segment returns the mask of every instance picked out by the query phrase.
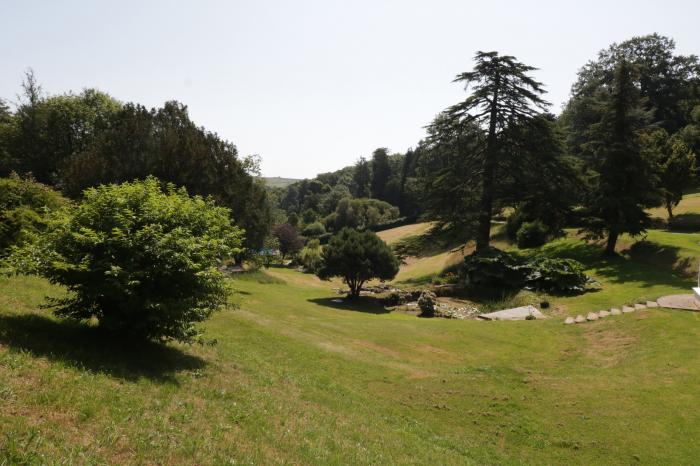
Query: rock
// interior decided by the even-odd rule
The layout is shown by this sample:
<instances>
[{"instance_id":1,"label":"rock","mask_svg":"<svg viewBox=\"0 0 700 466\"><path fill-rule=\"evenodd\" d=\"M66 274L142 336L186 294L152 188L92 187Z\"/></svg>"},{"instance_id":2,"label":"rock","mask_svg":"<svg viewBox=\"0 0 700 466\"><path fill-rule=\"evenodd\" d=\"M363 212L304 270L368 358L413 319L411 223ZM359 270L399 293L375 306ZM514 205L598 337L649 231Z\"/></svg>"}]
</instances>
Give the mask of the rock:
<instances>
[{"instance_id":1,"label":"rock","mask_svg":"<svg viewBox=\"0 0 700 466\"><path fill-rule=\"evenodd\" d=\"M621 313L620 309L616 308L611 308L610 311L610 315L615 316L620 315Z\"/></svg>"},{"instance_id":2,"label":"rock","mask_svg":"<svg viewBox=\"0 0 700 466\"><path fill-rule=\"evenodd\" d=\"M575 319L574 320L575 323L582 323L586 321L586 319L581 315L577 315Z\"/></svg>"},{"instance_id":3,"label":"rock","mask_svg":"<svg viewBox=\"0 0 700 466\"><path fill-rule=\"evenodd\" d=\"M635 311L635 308L633 307L627 306L623 306L622 309L622 313L630 313Z\"/></svg>"},{"instance_id":4,"label":"rock","mask_svg":"<svg viewBox=\"0 0 700 466\"><path fill-rule=\"evenodd\" d=\"M565 325L574 324L575 322L574 317L570 316L566 318L564 322Z\"/></svg>"},{"instance_id":5,"label":"rock","mask_svg":"<svg viewBox=\"0 0 700 466\"><path fill-rule=\"evenodd\" d=\"M609 316L612 314L608 311L606 310L602 310L598 312L598 314L600 318L604 318Z\"/></svg>"},{"instance_id":6,"label":"rock","mask_svg":"<svg viewBox=\"0 0 700 466\"><path fill-rule=\"evenodd\" d=\"M657 300L659 307L674 309L678 309L691 310L695 311L700 310L700 303L697 302L695 294L680 294L661 297Z\"/></svg>"},{"instance_id":7,"label":"rock","mask_svg":"<svg viewBox=\"0 0 700 466\"><path fill-rule=\"evenodd\" d=\"M542 319L546 318L538 309L531 305L508 309L485 314L480 314L478 317L485 320L529 320L533 318L529 316L532 316L536 319Z\"/></svg>"},{"instance_id":8,"label":"rock","mask_svg":"<svg viewBox=\"0 0 700 466\"><path fill-rule=\"evenodd\" d=\"M655 301L647 301L646 304L647 308L654 308L659 307L659 304Z\"/></svg>"},{"instance_id":9,"label":"rock","mask_svg":"<svg viewBox=\"0 0 700 466\"><path fill-rule=\"evenodd\" d=\"M600 319L599 318L598 314L594 312L589 312L586 317L587 322L588 321L592 321Z\"/></svg>"},{"instance_id":10,"label":"rock","mask_svg":"<svg viewBox=\"0 0 700 466\"><path fill-rule=\"evenodd\" d=\"M648 307L644 304L635 303L634 306L635 310L642 310L647 308Z\"/></svg>"}]
</instances>

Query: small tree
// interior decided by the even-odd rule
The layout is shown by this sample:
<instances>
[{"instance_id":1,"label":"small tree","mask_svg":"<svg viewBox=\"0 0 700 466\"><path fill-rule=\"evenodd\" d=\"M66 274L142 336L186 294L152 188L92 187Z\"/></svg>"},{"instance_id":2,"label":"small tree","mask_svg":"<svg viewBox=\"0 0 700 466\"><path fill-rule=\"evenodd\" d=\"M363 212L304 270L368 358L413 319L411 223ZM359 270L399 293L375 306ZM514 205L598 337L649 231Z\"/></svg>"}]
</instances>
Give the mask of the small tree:
<instances>
[{"instance_id":1,"label":"small tree","mask_svg":"<svg viewBox=\"0 0 700 466\"><path fill-rule=\"evenodd\" d=\"M206 319L227 299L228 291L223 275L217 269L218 260L235 254L242 243L242 231L231 225L229 209L215 206L212 200L188 196L184 188L176 189L171 185L163 187L157 179L151 177L146 180L116 185L106 185L86 190L82 202L72 211L67 210L51 226L41 243L39 272L53 283L64 285L71 293L68 297L52 301L58 315L84 320L96 317L100 326L114 332L148 339L189 341L198 334L194 324Z\"/></svg>"},{"instance_id":2,"label":"small tree","mask_svg":"<svg viewBox=\"0 0 700 466\"><path fill-rule=\"evenodd\" d=\"M299 237L297 229L290 224L286 223L278 226L273 229L273 236L278 239L280 252L283 260L289 255L293 255L300 251L303 246L303 240Z\"/></svg>"},{"instance_id":3,"label":"small tree","mask_svg":"<svg viewBox=\"0 0 700 466\"><path fill-rule=\"evenodd\" d=\"M399 269L399 262L390 247L374 233L368 230L360 231L348 228L344 228L337 234L333 236L322 251L323 264L317 274L320 278L325 280L335 277L341 277L350 289L350 297L354 299L358 297L363 284L370 279L377 278L381 280L389 280L395 277Z\"/></svg>"}]
</instances>

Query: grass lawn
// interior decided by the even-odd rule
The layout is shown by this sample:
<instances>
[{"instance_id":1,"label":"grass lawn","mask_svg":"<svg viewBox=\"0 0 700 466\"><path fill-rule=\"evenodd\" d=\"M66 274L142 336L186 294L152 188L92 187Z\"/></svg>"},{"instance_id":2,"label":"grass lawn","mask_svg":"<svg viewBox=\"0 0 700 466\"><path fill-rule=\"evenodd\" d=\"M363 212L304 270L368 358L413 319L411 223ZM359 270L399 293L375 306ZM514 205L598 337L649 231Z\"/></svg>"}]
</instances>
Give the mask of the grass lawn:
<instances>
[{"instance_id":1,"label":"grass lawn","mask_svg":"<svg viewBox=\"0 0 700 466\"><path fill-rule=\"evenodd\" d=\"M240 309L222 311L206 324L207 338L217 340L216 345L149 345L114 341L93 328L56 320L38 307L44 295L61 293L42 280L25 277L0 279L0 464L99 463L122 464L335 464L693 464L700 453L696 438L700 438L700 357L696 349L700 336L700 314L655 309L579 326L563 326L560 320L496 323L418 318L384 311L367 300L352 306L334 302L330 284L292 270L272 269L265 275L255 273L235 282ZM643 277L630 266L603 263L595 270L608 280L605 290L584 297L676 289L685 283L666 276ZM571 254L586 254L570 244Z\"/></svg>"}]
</instances>

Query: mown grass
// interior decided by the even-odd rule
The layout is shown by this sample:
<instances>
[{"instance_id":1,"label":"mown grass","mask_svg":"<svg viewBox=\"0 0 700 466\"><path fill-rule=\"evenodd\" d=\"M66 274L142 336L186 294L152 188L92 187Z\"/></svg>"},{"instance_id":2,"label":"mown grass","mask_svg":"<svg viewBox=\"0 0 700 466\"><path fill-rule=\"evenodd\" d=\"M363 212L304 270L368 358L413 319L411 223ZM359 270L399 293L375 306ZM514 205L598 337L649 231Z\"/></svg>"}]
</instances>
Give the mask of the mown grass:
<instances>
[{"instance_id":1,"label":"mown grass","mask_svg":"<svg viewBox=\"0 0 700 466\"><path fill-rule=\"evenodd\" d=\"M700 314L656 309L580 326L564 327L559 320L501 323L423 319L402 314L381 312L374 302L336 303L329 284L289 269L273 269L235 280L239 309L222 311L206 324L207 337L219 341L215 346L143 345L110 339L94 328L57 320L37 308L44 294L61 293L41 280L23 277L0 280L0 464L80 463L149 464L371 464L691 464L700 452L693 438L700 436L700 414L695 408L698 402Z\"/></svg>"},{"instance_id":2,"label":"mown grass","mask_svg":"<svg viewBox=\"0 0 700 466\"><path fill-rule=\"evenodd\" d=\"M700 313L654 309L577 326L563 326L561 318L528 322L490 322L425 319L387 311L373 299L336 303L338 282L326 282L284 267L235 275L233 305L205 324L206 340L216 345L156 345L116 339L94 327L58 320L39 307L45 295L59 296L63 291L33 277L0 278L0 465L44 464L694 464L698 456L700 384ZM622 257L603 260L598 246L581 241L573 234L529 252L576 259L601 283L601 289L575 297L548 296L556 313L579 313L689 290L695 278L677 265L700 254L700 235L650 231L643 250L634 251L632 239L622 238ZM437 273L440 262L429 254L414 264L411 273L418 278ZM507 298L513 303L536 298L525 293Z\"/></svg>"}]
</instances>

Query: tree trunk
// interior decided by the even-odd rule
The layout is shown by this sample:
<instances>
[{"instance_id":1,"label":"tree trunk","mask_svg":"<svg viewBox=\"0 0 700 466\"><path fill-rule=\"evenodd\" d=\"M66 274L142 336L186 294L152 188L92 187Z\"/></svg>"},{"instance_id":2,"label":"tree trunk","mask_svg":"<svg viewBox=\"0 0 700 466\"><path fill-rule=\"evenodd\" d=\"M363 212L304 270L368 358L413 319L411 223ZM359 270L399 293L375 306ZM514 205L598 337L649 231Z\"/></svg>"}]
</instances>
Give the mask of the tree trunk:
<instances>
[{"instance_id":1,"label":"tree trunk","mask_svg":"<svg viewBox=\"0 0 700 466\"><path fill-rule=\"evenodd\" d=\"M482 190L476 240L476 251L481 252L489 247L490 239L491 222L493 205L493 180L495 168L496 142L497 106L499 93L500 79L499 74L496 74L493 95L493 99L491 103L489 129L487 144L483 166L483 173Z\"/></svg>"},{"instance_id":2,"label":"tree trunk","mask_svg":"<svg viewBox=\"0 0 700 466\"><path fill-rule=\"evenodd\" d=\"M673 207L672 203L668 203L667 202L666 207L668 214L668 223L672 222L674 218L673 213Z\"/></svg>"},{"instance_id":3,"label":"tree trunk","mask_svg":"<svg viewBox=\"0 0 700 466\"><path fill-rule=\"evenodd\" d=\"M604 254L606 256L616 256L615 250L616 244L619 234L617 231L611 231L608 236L606 247Z\"/></svg>"}]
</instances>

